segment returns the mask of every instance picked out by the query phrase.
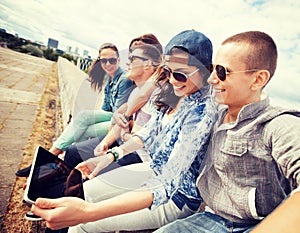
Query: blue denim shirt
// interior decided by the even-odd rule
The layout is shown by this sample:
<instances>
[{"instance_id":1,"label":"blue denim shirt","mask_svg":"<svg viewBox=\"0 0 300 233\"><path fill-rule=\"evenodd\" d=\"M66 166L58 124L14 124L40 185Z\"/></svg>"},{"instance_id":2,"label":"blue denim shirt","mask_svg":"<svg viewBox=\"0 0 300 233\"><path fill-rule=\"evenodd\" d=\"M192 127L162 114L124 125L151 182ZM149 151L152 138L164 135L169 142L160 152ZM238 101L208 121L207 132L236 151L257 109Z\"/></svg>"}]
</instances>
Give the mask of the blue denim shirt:
<instances>
[{"instance_id":1,"label":"blue denim shirt","mask_svg":"<svg viewBox=\"0 0 300 233\"><path fill-rule=\"evenodd\" d=\"M107 74L105 81L104 96L104 101L102 107L103 110L113 112L117 110L120 106L126 102L131 92L135 87L135 85L133 81L129 80L126 76L126 72L124 71L120 68L119 67L115 75L111 81L110 78Z\"/></svg>"},{"instance_id":2,"label":"blue denim shirt","mask_svg":"<svg viewBox=\"0 0 300 233\"><path fill-rule=\"evenodd\" d=\"M269 98L245 106L241 109L235 122L223 124L222 122L227 111L227 107L222 107L219 112L219 118L214 128L211 145L209 146L208 153L203 164L205 167L200 175L197 184L204 201L210 209L222 217L237 223L256 223L275 209L287 196L291 192L291 188L300 187L300 112L295 110L289 110L277 107L272 107L269 103Z\"/></svg>"},{"instance_id":3,"label":"blue denim shirt","mask_svg":"<svg viewBox=\"0 0 300 233\"><path fill-rule=\"evenodd\" d=\"M202 200L200 196L195 182L199 172L199 168L205 154L213 125L216 119L217 108L210 94L209 87L206 86L183 100L178 111L174 115L169 123L163 126L162 120L164 115L162 112L157 112L144 127L137 134L143 141L145 146L148 150L151 158L151 167L157 175L145 183L150 189L154 198L151 209L165 203L171 198L180 210L186 204L191 210L197 210Z\"/></svg>"}]
</instances>

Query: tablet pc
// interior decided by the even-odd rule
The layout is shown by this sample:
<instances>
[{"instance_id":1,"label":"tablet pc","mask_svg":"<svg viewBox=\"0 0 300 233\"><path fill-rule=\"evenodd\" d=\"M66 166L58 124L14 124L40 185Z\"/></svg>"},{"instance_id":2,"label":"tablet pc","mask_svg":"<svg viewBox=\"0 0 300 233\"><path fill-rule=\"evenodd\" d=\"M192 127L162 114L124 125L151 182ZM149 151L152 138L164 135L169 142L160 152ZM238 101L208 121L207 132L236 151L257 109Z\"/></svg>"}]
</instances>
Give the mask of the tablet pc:
<instances>
[{"instance_id":1,"label":"tablet pc","mask_svg":"<svg viewBox=\"0 0 300 233\"><path fill-rule=\"evenodd\" d=\"M34 204L37 198L41 197L48 198L55 198L67 196L74 196L79 198L84 199L83 184L81 172L76 169L69 166L61 159L39 145L36 150L31 169L30 174L27 180L27 185L24 194L24 199L27 203Z\"/></svg>"}]
</instances>

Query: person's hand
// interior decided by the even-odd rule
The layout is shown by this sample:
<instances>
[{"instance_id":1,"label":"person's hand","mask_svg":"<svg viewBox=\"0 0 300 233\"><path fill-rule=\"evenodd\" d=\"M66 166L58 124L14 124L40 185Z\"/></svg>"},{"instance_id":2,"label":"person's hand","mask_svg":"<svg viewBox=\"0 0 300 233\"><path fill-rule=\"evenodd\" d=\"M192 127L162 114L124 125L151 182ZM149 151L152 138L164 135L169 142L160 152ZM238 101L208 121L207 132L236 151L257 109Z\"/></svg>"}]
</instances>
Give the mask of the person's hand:
<instances>
[{"instance_id":1,"label":"person's hand","mask_svg":"<svg viewBox=\"0 0 300 233\"><path fill-rule=\"evenodd\" d=\"M125 114L118 113L120 112L116 112L113 114L113 118L115 122L119 127L124 128L128 127L129 123L126 119L124 115Z\"/></svg>"},{"instance_id":2,"label":"person's hand","mask_svg":"<svg viewBox=\"0 0 300 233\"><path fill-rule=\"evenodd\" d=\"M112 162L114 161L114 158L112 154L109 153L102 156L91 158L83 162L79 163L76 167L76 169L77 169L81 172L84 179L88 178L89 179L93 179L100 171L106 167Z\"/></svg>"},{"instance_id":3,"label":"person's hand","mask_svg":"<svg viewBox=\"0 0 300 233\"><path fill-rule=\"evenodd\" d=\"M103 141L101 141L94 150L94 155L97 156L101 156L105 154L107 152L109 145Z\"/></svg>"},{"instance_id":4,"label":"person's hand","mask_svg":"<svg viewBox=\"0 0 300 233\"><path fill-rule=\"evenodd\" d=\"M51 153L57 156L60 154L62 154L64 151L60 149L55 147L56 146L52 146L49 150Z\"/></svg>"},{"instance_id":5,"label":"person's hand","mask_svg":"<svg viewBox=\"0 0 300 233\"><path fill-rule=\"evenodd\" d=\"M130 135L130 132L129 127L125 127L127 128L122 128L120 132L121 138L123 142L126 142L127 141L127 137L126 137L129 133Z\"/></svg>"},{"instance_id":6,"label":"person's hand","mask_svg":"<svg viewBox=\"0 0 300 233\"><path fill-rule=\"evenodd\" d=\"M79 198L73 197L64 197L62 198L54 199L38 198L35 203L32 207L31 210L34 214L43 218L46 222L46 226L52 229L60 229L65 227L77 225L83 222L88 222L89 220L84 218L87 216L88 211L87 211L90 204Z\"/></svg>"}]
</instances>

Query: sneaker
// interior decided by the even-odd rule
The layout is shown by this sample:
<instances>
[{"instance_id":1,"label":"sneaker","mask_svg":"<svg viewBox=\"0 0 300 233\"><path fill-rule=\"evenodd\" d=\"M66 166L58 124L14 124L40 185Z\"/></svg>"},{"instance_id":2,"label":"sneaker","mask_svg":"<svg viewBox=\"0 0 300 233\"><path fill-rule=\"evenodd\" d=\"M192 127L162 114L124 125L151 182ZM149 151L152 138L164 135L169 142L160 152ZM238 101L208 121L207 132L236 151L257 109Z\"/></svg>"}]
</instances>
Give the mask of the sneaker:
<instances>
[{"instance_id":1,"label":"sneaker","mask_svg":"<svg viewBox=\"0 0 300 233\"><path fill-rule=\"evenodd\" d=\"M31 167L31 165L27 167L19 170L16 172L16 176L21 177L28 177L30 173Z\"/></svg>"},{"instance_id":2,"label":"sneaker","mask_svg":"<svg viewBox=\"0 0 300 233\"><path fill-rule=\"evenodd\" d=\"M28 211L25 215L25 219L31 221L41 221L44 220L40 217L36 215L35 215L30 211Z\"/></svg>"}]
</instances>

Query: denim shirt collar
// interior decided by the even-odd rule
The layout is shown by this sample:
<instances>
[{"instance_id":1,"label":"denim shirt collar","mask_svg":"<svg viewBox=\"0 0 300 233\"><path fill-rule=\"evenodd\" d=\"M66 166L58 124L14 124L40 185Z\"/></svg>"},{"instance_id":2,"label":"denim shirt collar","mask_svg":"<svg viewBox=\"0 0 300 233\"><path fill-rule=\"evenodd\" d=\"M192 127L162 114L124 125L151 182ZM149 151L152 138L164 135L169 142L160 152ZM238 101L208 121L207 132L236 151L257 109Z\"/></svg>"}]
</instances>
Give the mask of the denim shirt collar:
<instances>
[{"instance_id":1,"label":"denim shirt collar","mask_svg":"<svg viewBox=\"0 0 300 233\"><path fill-rule=\"evenodd\" d=\"M208 86L210 85L205 85L207 86L204 86L200 89L194 93L190 95L185 98L184 97L183 103L188 102L191 102L196 101L200 99L209 94L210 87ZM185 104L181 104L183 105Z\"/></svg>"},{"instance_id":2,"label":"denim shirt collar","mask_svg":"<svg viewBox=\"0 0 300 233\"><path fill-rule=\"evenodd\" d=\"M242 107L237 117L236 123L240 122L246 119L256 117L268 107L270 106L270 101L268 96L264 94L261 97L261 101L251 103ZM219 120L222 120L226 114L228 110L228 106L227 105L223 105L220 107L219 116Z\"/></svg>"},{"instance_id":3,"label":"denim shirt collar","mask_svg":"<svg viewBox=\"0 0 300 233\"><path fill-rule=\"evenodd\" d=\"M114 84L117 83L118 80L120 76L123 72L123 70L119 67L114 76L111 82L110 81L111 85L113 82Z\"/></svg>"},{"instance_id":4,"label":"denim shirt collar","mask_svg":"<svg viewBox=\"0 0 300 233\"><path fill-rule=\"evenodd\" d=\"M237 121L239 121L250 118L253 118L257 116L267 108L270 104L269 97L263 95L261 101L251 103L243 107L240 111L238 115Z\"/></svg>"}]
</instances>

